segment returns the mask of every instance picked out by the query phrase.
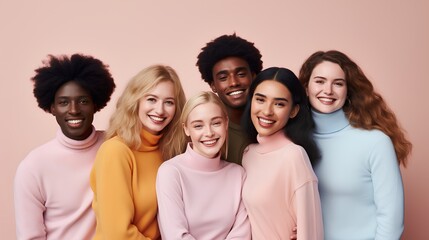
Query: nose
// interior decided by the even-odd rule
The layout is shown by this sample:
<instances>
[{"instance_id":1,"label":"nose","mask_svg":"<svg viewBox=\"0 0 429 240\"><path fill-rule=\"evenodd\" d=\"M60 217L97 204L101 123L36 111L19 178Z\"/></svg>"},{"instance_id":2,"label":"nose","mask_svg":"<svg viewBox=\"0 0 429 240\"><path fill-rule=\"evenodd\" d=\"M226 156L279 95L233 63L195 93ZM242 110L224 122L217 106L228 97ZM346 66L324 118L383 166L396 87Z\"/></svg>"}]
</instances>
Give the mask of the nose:
<instances>
[{"instance_id":1,"label":"nose","mask_svg":"<svg viewBox=\"0 0 429 240\"><path fill-rule=\"evenodd\" d=\"M214 135L214 132L211 126L207 126L206 128L205 135L210 137Z\"/></svg>"},{"instance_id":2,"label":"nose","mask_svg":"<svg viewBox=\"0 0 429 240\"><path fill-rule=\"evenodd\" d=\"M324 93L328 95L332 94L332 85L330 84L325 84L323 90Z\"/></svg>"},{"instance_id":3,"label":"nose","mask_svg":"<svg viewBox=\"0 0 429 240\"><path fill-rule=\"evenodd\" d=\"M262 112L265 116L269 116L273 114L273 105L271 103L267 103L265 104L264 105L262 111Z\"/></svg>"},{"instance_id":4,"label":"nose","mask_svg":"<svg viewBox=\"0 0 429 240\"><path fill-rule=\"evenodd\" d=\"M229 79L229 85L233 87L237 86L241 85L240 84L239 80L237 76L233 74L232 73Z\"/></svg>"},{"instance_id":5,"label":"nose","mask_svg":"<svg viewBox=\"0 0 429 240\"><path fill-rule=\"evenodd\" d=\"M162 101L158 101L158 102L155 107L155 110L156 114L161 115L163 115L164 111L164 103Z\"/></svg>"},{"instance_id":6,"label":"nose","mask_svg":"<svg viewBox=\"0 0 429 240\"><path fill-rule=\"evenodd\" d=\"M71 114L76 114L80 113L80 108L79 103L75 101L71 101L69 107L70 105L69 112Z\"/></svg>"}]
</instances>

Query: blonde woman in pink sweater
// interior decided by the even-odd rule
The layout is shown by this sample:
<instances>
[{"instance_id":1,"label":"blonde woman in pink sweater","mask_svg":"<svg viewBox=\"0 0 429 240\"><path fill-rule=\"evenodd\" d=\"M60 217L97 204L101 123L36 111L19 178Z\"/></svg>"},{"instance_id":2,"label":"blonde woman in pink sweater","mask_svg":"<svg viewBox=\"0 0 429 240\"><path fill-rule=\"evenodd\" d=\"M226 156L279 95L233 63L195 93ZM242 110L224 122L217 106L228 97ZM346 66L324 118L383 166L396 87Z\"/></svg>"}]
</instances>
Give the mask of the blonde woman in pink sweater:
<instances>
[{"instance_id":1,"label":"blonde woman in pink sweater","mask_svg":"<svg viewBox=\"0 0 429 240\"><path fill-rule=\"evenodd\" d=\"M243 187L243 200L247 210L252 228L252 240L286 240L295 234L291 231L297 226L297 240L316 240L323 239L323 228L320 201L318 190L318 181L312 169L312 165L319 156L318 148L312 138L313 123L307 104L307 99L304 89L293 72L285 68L272 67L264 70L258 74L250 86L247 105L242 119L244 128L248 134L252 143L243 154L243 166L246 171L247 177Z\"/></svg>"},{"instance_id":2,"label":"blonde woman in pink sweater","mask_svg":"<svg viewBox=\"0 0 429 240\"><path fill-rule=\"evenodd\" d=\"M240 165L225 161L226 143L228 124L227 111L218 97L213 92L202 92L189 99L185 105L181 116L181 120L185 133L191 140L185 152L163 163L158 171L156 185L158 205L158 220L162 239L211 240L237 239L244 240L250 239L250 226L245 208L242 202L241 194L242 186L245 176L244 170Z\"/></svg>"}]
</instances>

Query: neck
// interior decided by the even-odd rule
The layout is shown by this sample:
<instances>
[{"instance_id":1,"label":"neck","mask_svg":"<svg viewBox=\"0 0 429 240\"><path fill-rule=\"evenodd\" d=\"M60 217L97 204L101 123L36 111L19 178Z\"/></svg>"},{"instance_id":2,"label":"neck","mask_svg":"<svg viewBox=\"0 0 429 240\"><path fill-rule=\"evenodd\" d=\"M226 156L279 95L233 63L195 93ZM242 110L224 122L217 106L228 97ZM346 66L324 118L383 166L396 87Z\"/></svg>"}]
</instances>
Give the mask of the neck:
<instances>
[{"instance_id":1,"label":"neck","mask_svg":"<svg viewBox=\"0 0 429 240\"><path fill-rule=\"evenodd\" d=\"M228 108L228 113L229 121L230 121L236 124L240 124L242 115L243 115L244 109L244 107L240 107L242 108Z\"/></svg>"}]
</instances>

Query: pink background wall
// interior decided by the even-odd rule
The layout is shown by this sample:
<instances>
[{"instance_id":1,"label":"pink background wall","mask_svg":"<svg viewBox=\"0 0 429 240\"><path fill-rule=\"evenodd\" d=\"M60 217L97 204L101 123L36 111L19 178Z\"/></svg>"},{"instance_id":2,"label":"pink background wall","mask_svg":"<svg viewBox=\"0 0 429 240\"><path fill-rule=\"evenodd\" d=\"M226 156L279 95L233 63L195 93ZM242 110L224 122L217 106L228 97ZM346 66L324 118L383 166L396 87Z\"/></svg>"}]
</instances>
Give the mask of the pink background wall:
<instances>
[{"instance_id":1,"label":"pink background wall","mask_svg":"<svg viewBox=\"0 0 429 240\"><path fill-rule=\"evenodd\" d=\"M30 78L47 54L73 53L78 52L93 55L108 63L118 86L108 107L96 115L95 126L99 129L105 129L114 105L126 82L142 68L155 63L169 64L177 70L183 82L188 97L199 90L209 90L208 86L201 80L195 64L199 49L208 41L220 35L234 32L256 43L263 55L264 66L285 66L297 73L302 62L312 53L317 50L337 49L345 52L359 64L396 113L414 145L414 150L408 167L402 171L404 180L406 199L405 231L403 239L428 239L427 220L429 213L429 158L429 149L425 143L429 132L427 127L428 107L423 98L427 97L429 57L429 3L424 0L401 1L397 0L328 1L300 1L270 0L250 2L245 0L190 1L104 1L12 1L0 0L0 82L0 106L1 112L0 159L2 163L0 170L0 239L15 239L12 185L16 167L30 150L52 138L57 128L55 119L38 108L32 93Z\"/></svg>"}]
</instances>

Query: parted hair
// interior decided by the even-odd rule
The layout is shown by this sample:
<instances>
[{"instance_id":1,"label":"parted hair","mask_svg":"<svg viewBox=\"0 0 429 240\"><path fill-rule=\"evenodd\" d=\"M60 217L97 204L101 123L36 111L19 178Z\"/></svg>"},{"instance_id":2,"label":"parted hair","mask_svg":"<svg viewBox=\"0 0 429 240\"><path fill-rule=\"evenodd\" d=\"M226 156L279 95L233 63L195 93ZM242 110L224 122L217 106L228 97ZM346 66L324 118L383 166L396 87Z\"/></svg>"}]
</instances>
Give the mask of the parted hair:
<instances>
[{"instance_id":1,"label":"parted hair","mask_svg":"<svg viewBox=\"0 0 429 240\"><path fill-rule=\"evenodd\" d=\"M128 146L132 149L138 149L142 142L140 135L143 126L138 113L140 100L159 83L165 81L170 81L174 84L175 114L171 121L162 131L162 136L159 143L159 147L165 161L178 154L182 153L186 144L185 135L182 130L179 119L183 109L186 99L180 80L174 69L168 66L160 65L152 65L142 70L130 80L125 88L116 105L116 110L110 118L109 127L106 133L106 138L108 139L118 135L124 142Z\"/></svg>"},{"instance_id":2,"label":"parted hair","mask_svg":"<svg viewBox=\"0 0 429 240\"><path fill-rule=\"evenodd\" d=\"M188 118L192 110L198 106L204 104L209 103L213 103L217 105L221 110L226 123L228 122L228 114L227 110L225 106L218 96L215 93L206 91L203 91L193 96L189 99L188 100L185 105L180 118L181 123L186 126ZM227 159L227 143L228 139L227 138L221 149L221 158L225 160Z\"/></svg>"},{"instance_id":3,"label":"parted hair","mask_svg":"<svg viewBox=\"0 0 429 240\"><path fill-rule=\"evenodd\" d=\"M231 35L223 35L217 38L206 44L206 46L202 48L197 58L196 66L197 66L201 75L202 79L210 85L213 81L213 75L212 70L214 65L221 60L230 57L237 57L244 60L248 63L251 73L258 74L262 69L263 60L261 60L262 56L260 52L254 45L254 43L248 41L238 36L235 33Z\"/></svg>"},{"instance_id":4,"label":"parted hair","mask_svg":"<svg viewBox=\"0 0 429 240\"><path fill-rule=\"evenodd\" d=\"M315 67L322 62L327 61L338 64L345 73L347 88L347 96L348 100L343 107L343 109L352 126L366 130L377 129L383 132L390 137L393 143L399 164L403 164L405 166L412 149L412 145L406 138L403 130L399 125L398 121L394 113L388 106L380 94L375 91L372 84L358 65L345 54L336 50L318 51L312 54L303 64L300 71L299 78L304 87L307 88L309 83L312 72Z\"/></svg>"},{"instance_id":5,"label":"parted hair","mask_svg":"<svg viewBox=\"0 0 429 240\"><path fill-rule=\"evenodd\" d=\"M258 133L251 119L251 108L253 95L258 85L265 81L270 80L277 81L286 87L292 95L292 102L293 106L299 105L299 110L296 116L288 120L286 125L283 130L284 134L294 143L303 147L309 156L310 161L313 166L317 163L320 158L320 152L313 138L314 129L315 125L311 115L305 90L294 73L290 70L286 68L272 67L260 72L253 81L250 87L246 106L242 118L242 125L244 130L247 134L251 142L256 143Z\"/></svg>"},{"instance_id":6,"label":"parted hair","mask_svg":"<svg viewBox=\"0 0 429 240\"><path fill-rule=\"evenodd\" d=\"M88 91L95 105L95 113L105 107L111 96L116 86L107 65L94 57L81 54L74 54L70 56L64 55L55 56L53 55L48 55L48 59L43 61L43 66L35 70L36 74L32 78L34 85L33 93L38 102L38 106L46 112L51 112L50 108L54 101L56 93L61 86L68 82L73 81L83 88Z\"/></svg>"}]
</instances>

